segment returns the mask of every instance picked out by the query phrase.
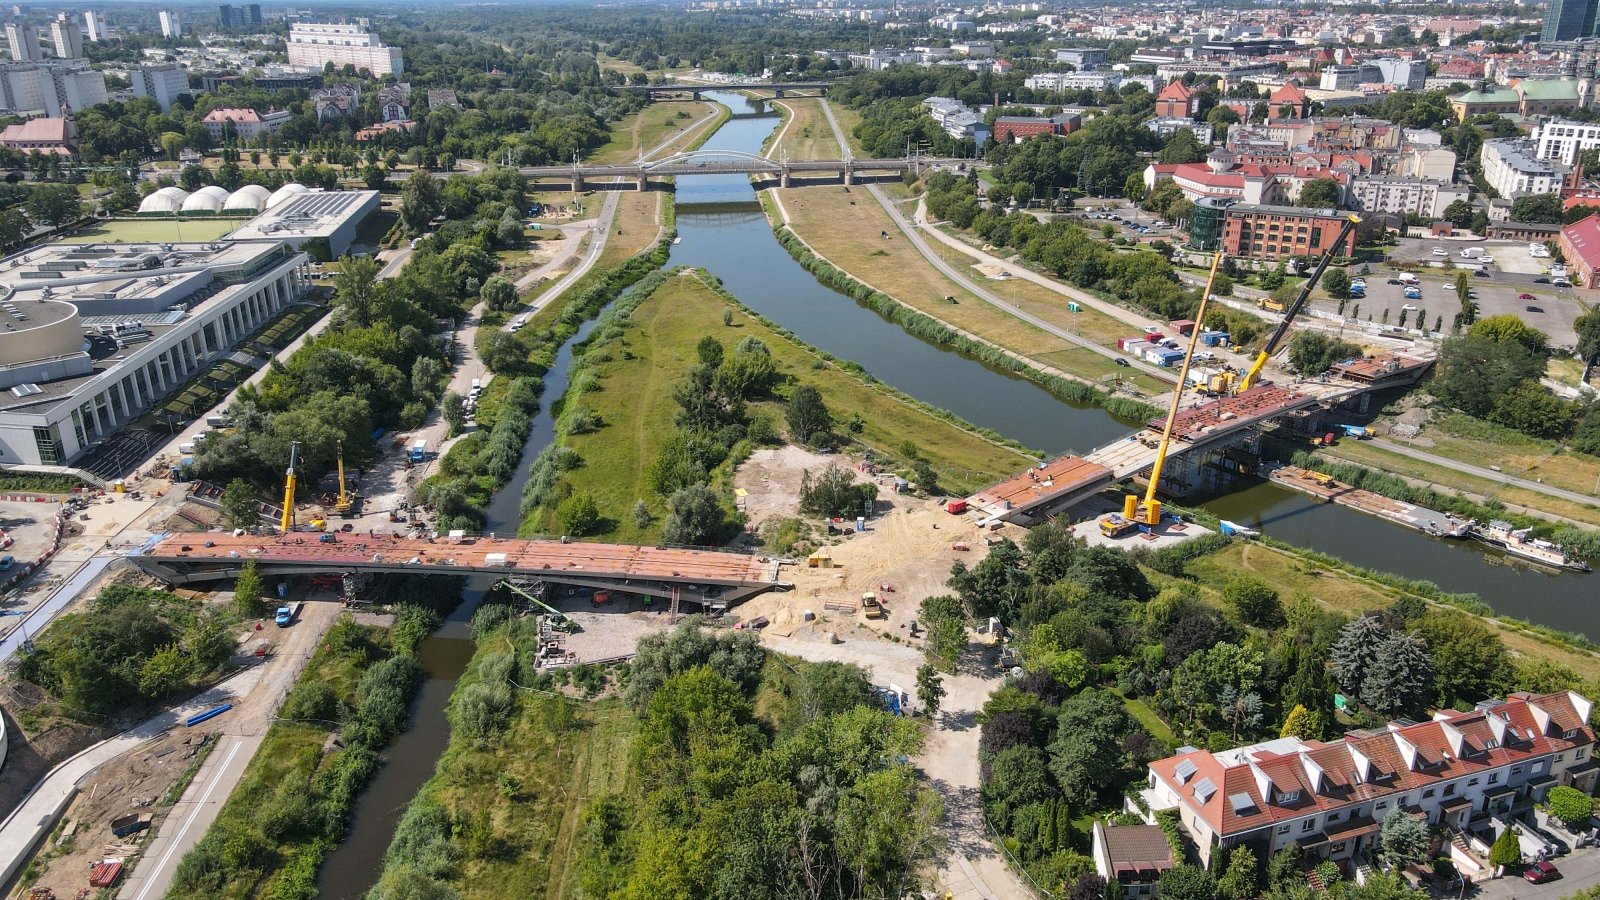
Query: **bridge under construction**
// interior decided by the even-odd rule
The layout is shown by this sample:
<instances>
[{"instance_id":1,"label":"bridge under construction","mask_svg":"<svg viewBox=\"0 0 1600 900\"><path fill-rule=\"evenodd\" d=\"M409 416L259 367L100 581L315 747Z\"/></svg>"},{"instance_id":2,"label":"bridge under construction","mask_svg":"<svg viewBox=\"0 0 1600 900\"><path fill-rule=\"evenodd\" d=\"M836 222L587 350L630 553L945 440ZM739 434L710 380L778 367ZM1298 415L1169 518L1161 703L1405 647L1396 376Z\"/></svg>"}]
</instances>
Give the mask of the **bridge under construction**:
<instances>
[{"instance_id":1,"label":"bridge under construction","mask_svg":"<svg viewBox=\"0 0 1600 900\"><path fill-rule=\"evenodd\" d=\"M529 181L561 180L576 191L604 187L608 183L631 183L639 190L648 190L662 182L651 180L682 176L739 174L759 176L783 188L802 185L809 179L838 176L848 186L865 176L898 175L907 171L920 175L929 168L942 165L957 166L971 162L914 155L902 158L851 158L831 160L797 160L775 159L729 150L700 150L672 155L656 161L618 164L527 166L518 170Z\"/></svg>"}]
</instances>

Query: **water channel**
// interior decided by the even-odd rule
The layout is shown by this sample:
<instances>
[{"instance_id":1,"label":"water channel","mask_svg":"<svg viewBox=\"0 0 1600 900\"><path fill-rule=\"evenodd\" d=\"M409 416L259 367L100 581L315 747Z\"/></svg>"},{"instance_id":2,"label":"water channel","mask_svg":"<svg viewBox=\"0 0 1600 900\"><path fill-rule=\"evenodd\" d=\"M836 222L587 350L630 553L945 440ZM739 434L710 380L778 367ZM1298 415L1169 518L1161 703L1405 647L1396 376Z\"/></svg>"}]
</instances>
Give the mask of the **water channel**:
<instances>
[{"instance_id":1,"label":"water channel","mask_svg":"<svg viewBox=\"0 0 1600 900\"><path fill-rule=\"evenodd\" d=\"M1101 409L1064 403L1033 383L990 368L975 359L928 344L843 295L819 284L778 245L745 176L679 177L676 192L677 227L682 241L672 248L669 266L690 265L709 269L744 303L813 345L861 365L886 384L1034 448L1048 452L1087 451L1127 434L1131 427ZM1556 628L1573 628L1592 599L1586 577L1514 563L1480 545L1438 540L1334 504L1322 504L1272 484L1258 484L1205 503L1210 511L1298 545L1314 548L1368 568L1434 581L1447 591L1476 593L1498 611ZM418 651L429 677L415 702L409 727L386 751L387 762L356 802L346 840L326 859L319 876L320 896L329 900L358 900L375 882L401 813L431 775L449 740L445 706L473 650L466 624L488 584L474 585L458 608ZM545 379L544 397L515 476L495 497L488 512L486 531L514 534L520 522L520 497L534 458L554 439L552 407L566 390L574 345L589 333L592 321L561 349ZM706 149L757 153L780 120L773 115L728 120L707 142ZM739 95L719 92L707 95L738 113L760 113L766 106ZM876 202L864 189L858 202Z\"/></svg>"}]
</instances>

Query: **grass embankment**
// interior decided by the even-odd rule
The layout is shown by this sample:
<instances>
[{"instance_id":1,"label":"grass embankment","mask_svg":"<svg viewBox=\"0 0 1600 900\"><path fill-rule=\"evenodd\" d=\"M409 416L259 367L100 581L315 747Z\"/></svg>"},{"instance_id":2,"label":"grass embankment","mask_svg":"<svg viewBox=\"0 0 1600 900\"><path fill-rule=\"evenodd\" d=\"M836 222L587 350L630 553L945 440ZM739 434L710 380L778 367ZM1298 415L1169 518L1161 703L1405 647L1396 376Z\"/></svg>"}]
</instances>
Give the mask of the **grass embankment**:
<instances>
[{"instance_id":1,"label":"grass embankment","mask_svg":"<svg viewBox=\"0 0 1600 900\"><path fill-rule=\"evenodd\" d=\"M357 625L349 617L336 624L316 651L248 766L241 781L202 840L181 860L167 897L270 898L277 900L308 900L316 895L315 876L323 857L342 839L349 810L358 793L381 763L379 752L403 726L411 697L424 676L413 649L438 619L421 607L407 607L390 630ZM337 731L340 743L329 740Z\"/></svg>"},{"instance_id":2,"label":"grass embankment","mask_svg":"<svg viewBox=\"0 0 1600 900\"><path fill-rule=\"evenodd\" d=\"M763 149L772 157L793 160L836 160L844 157L821 110L820 99L786 99L773 102L784 118L784 123L773 135L782 134L775 152L770 146Z\"/></svg>"},{"instance_id":3,"label":"grass embankment","mask_svg":"<svg viewBox=\"0 0 1600 900\"><path fill-rule=\"evenodd\" d=\"M1498 466L1505 474L1526 479L1542 479L1543 483L1584 494L1593 494L1600 483L1600 457L1573 452L1557 442L1534 438L1511 429L1454 412L1435 416L1422 433L1429 443L1420 447L1430 453L1480 467Z\"/></svg>"},{"instance_id":4,"label":"grass embankment","mask_svg":"<svg viewBox=\"0 0 1600 900\"><path fill-rule=\"evenodd\" d=\"M802 343L751 313L691 270L681 270L631 307L616 307L617 327L596 332L598 339L583 348L571 381L578 395L568 394L560 429L560 443L582 456L583 464L563 475L575 494L590 493L603 517L616 525L605 537L624 542L649 542L659 537L663 502L648 497L646 470L671 432L677 407L671 392L698 361L695 344L707 334L719 339L730 352L742 340L753 337L769 346L782 382L812 384L820 390L836 420L843 423L858 415L865 425L851 438L885 458L893 458L904 441L915 442L950 489L978 486L1007 476L1031 460L1024 452L1000 444L968 425L923 406ZM532 509L524 527L533 532L556 533L561 530L550 508ZM572 434L571 413L578 404L604 424L592 433ZM783 421L783 397L777 395L750 405L749 413ZM635 501L645 498L657 519L641 527L629 513ZM723 324L724 313L732 314L731 324Z\"/></svg>"},{"instance_id":5,"label":"grass embankment","mask_svg":"<svg viewBox=\"0 0 1600 900\"><path fill-rule=\"evenodd\" d=\"M587 161L592 164L613 164L634 162L641 154L651 151L666 142L680 137L716 108L716 104L708 102L693 103L656 103L647 106L638 113L622 118L612 128L610 140L591 154Z\"/></svg>"},{"instance_id":6,"label":"grass embankment","mask_svg":"<svg viewBox=\"0 0 1600 900\"><path fill-rule=\"evenodd\" d=\"M1033 380L1059 398L1072 402L1100 405L1112 413L1133 422L1145 421L1161 413L1156 407L1133 398L1115 395L1092 384L1042 370L1007 348L974 336L868 285L813 253L788 228L777 228L775 232L780 244L822 284L847 295L926 341L969 354L990 365Z\"/></svg>"}]
</instances>

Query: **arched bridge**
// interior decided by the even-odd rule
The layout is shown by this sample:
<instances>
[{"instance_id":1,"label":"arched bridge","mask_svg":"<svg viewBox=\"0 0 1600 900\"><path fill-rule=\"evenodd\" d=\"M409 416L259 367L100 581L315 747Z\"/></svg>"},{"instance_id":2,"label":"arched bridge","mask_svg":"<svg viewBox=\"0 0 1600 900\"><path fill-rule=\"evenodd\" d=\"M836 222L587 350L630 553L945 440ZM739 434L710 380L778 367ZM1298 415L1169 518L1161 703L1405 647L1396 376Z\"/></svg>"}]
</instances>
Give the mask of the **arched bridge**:
<instances>
[{"instance_id":1,"label":"arched bridge","mask_svg":"<svg viewBox=\"0 0 1600 900\"><path fill-rule=\"evenodd\" d=\"M741 174L774 177L781 187L789 187L792 176L814 174L840 174L847 185L854 184L858 174L895 174L910 170L919 174L931 166L961 162L921 157L879 159L875 158L857 158L837 160L780 160L729 150L699 150L674 155L653 162L601 165L529 166L520 168L520 173L531 180L556 179L569 180L573 190L587 190L591 181L631 181L640 191L649 189L652 178L699 175Z\"/></svg>"},{"instance_id":2,"label":"arched bridge","mask_svg":"<svg viewBox=\"0 0 1600 900\"><path fill-rule=\"evenodd\" d=\"M668 97L686 95L694 100L700 100L702 94L709 91L730 91L751 90L772 91L778 99L797 91L823 91L838 81L807 81L803 82L748 82L691 84L687 83L667 83L620 86L618 90L645 94L651 101Z\"/></svg>"},{"instance_id":3,"label":"arched bridge","mask_svg":"<svg viewBox=\"0 0 1600 900\"><path fill-rule=\"evenodd\" d=\"M253 560L265 575L312 574L339 575L379 574L508 576L668 598L673 609L681 602L708 604L715 601L731 605L767 591L788 589L778 578L778 562L742 553L583 542L505 538L423 539L392 535L294 533L262 536L203 533L162 535L128 557L149 574L173 584L235 579L246 561Z\"/></svg>"}]
</instances>

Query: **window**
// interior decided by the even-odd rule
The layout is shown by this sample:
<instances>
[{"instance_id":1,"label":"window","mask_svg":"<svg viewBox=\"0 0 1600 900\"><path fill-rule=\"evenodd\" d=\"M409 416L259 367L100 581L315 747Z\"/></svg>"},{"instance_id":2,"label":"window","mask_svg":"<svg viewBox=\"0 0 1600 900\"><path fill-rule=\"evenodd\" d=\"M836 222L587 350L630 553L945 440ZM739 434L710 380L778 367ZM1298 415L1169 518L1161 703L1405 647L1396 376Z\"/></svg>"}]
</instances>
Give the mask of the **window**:
<instances>
[{"instance_id":1,"label":"window","mask_svg":"<svg viewBox=\"0 0 1600 900\"><path fill-rule=\"evenodd\" d=\"M1301 828L1302 832L1308 832L1313 830L1316 826L1317 822L1315 818L1311 818L1304 821Z\"/></svg>"},{"instance_id":2,"label":"window","mask_svg":"<svg viewBox=\"0 0 1600 900\"><path fill-rule=\"evenodd\" d=\"M1514 766L1510 771L1510 775L1519 775L1522 771L1522 766Z\"/></svg>"},{"instance_id":3,"label":"window","mask_svg":"<svg viewBox=\"0 0 1600 900\"><path fill-rule=\"evenodd\" d=\"M1431 798L1435 795L1435 789L1424 789L1422 796L1424 800Z\"/></svg>"},{"instance_id":4,"label":"window","mask_svg":"<svg viewBox=\"0 0 1600 900\"><path fill-rule=\"evenodd\" d=\"M1500 777L1499 773L1490 773L1488 780L1488 784L1492 785L1499 783Z\"/></svg>"},{"instance_id":5,"label":"window","mask_svg":"<svg viewBox=\"0 0 1600 900\"><path fill-rule=\"evenodd\" d=\"M1327 814L1326 821L1329 823L1338 822L1341 816L1341 812L1334 811Z\"/></svg>"},{"instance_id":6,"label":"window","mask_svg":"<svg viewBox=\"0 0 1600 900\"><path fill-rule=\"evenodd\" d=\"M1443 796L1448 797L1454 796L1456 791L1456 785L1452 783L1446 785L1444 788Z\"/></svg>"},{"instance_id":7,"label":"window","mask_svg":"<svg viewBox=\"0 0 1600 900\"><path fill-rule=\"evenodd\" d=\"M1388 806L1388 801L1379 801L1375 806L1375 811L1380 811L1386 809Z\"/></svg>"},{"instance_id":8,"label":"window","mask_svg":"<svg viewBox=\"0 0 1600 900\"><path fill-rule=\"evenodd\" d=\"M1565 753L1558 753L1554 759L1555 762L1559 762L1564 761L1565 757Z\"/></svg>"},{"instance_id":9,"label":"window","mask_svg":"<svg viewBox=\"0 0 1600 900\"><path fill-rule=\"evenodd\" d=\"M1279 803L1282 804L1297 802L1300 798L1301 792L1297 790L1293 791L1283 791L1279 793Z\"/></svg>"},{"instance_id":10,"label":"window","mask_svg":"<svg viewBox=\"0 0 1600 900\"><path fill-rule=\"evenodd\" d=\"M1480 778L1476 777L1469 779L1467 787L1473 787L1478 786L1480 782Z\"/></svg>"},{"instance_id":11,"label":"window","mask_svg":"<svg viewBox=\"0 0 1600 900\"><path fill-rule=\"evenodd\" d=\"M1279 827L1277 831L1279 835L1287 834L1291 828L1288 824L1284 824Z\"/></svg>"},{"instance_id":12,"label":"window","mask_svg":"<svg viewBox=\"0 0 1600 900\"><path fill-rule=\"evenodd\" d=\"M1585 755L1585 750L1581 748L1575 750L1574 757L1575 760L1582 760Z\"/></svg>"}]
</instances>

